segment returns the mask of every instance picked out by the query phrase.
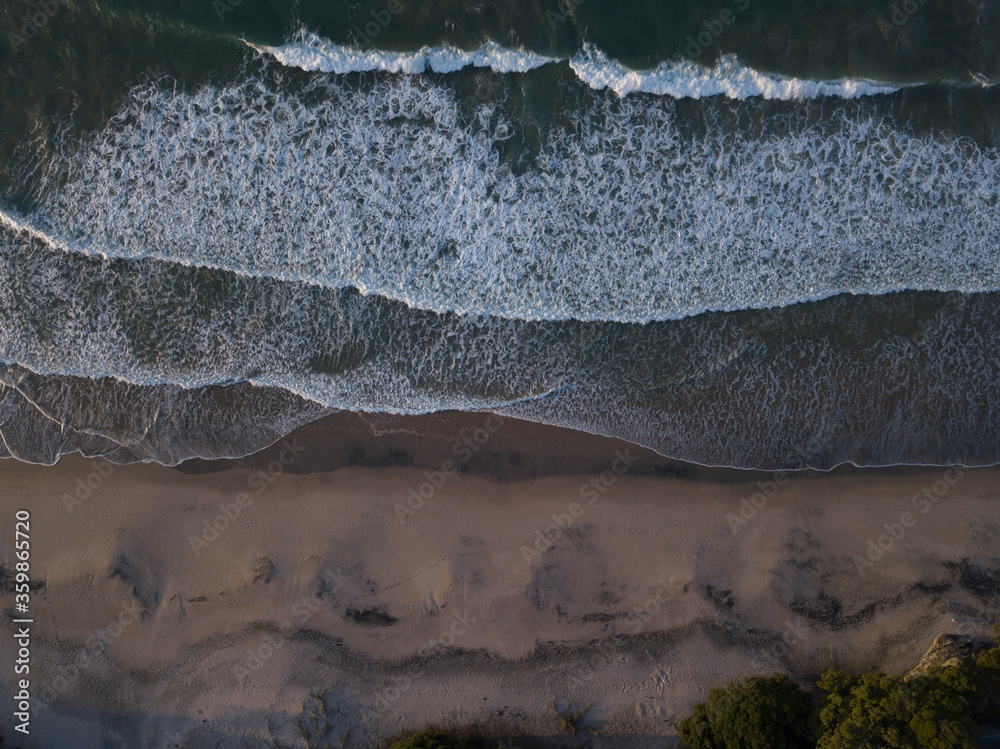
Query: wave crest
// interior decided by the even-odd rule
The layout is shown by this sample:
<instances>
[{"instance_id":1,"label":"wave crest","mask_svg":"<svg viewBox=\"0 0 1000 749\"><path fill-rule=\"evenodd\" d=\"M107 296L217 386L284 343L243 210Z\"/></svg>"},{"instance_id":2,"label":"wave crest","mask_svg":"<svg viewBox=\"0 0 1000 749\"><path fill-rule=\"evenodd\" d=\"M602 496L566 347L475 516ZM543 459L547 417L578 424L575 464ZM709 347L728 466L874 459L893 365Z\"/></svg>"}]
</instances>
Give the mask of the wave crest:
<instances>
[{"instance_id":1,"label":"wave crest","mask_svg":"<svg viewBox=\"0 0 1000 749\"><path fill-rule=\"evenodd\" d=\"M560 60L521 49L504 48L492 41L473 51L464 51L451 46L424 47L414 52L399 52L372 50L363 50L336 44L303 28L293 39L279 47L249 44L256 51L271 56L283 65L310 71L341 74L376 71L411 74L421 74L429 71L443 74L455 72L467 67L480 67L503 73L523 73Z\"/></svg>"},{"instance_id":2,"label":"wave crest","mask_svg":"<svg viewBox=\"0 0 1000 749\"><path fill-rule=\"evenodd\" d=\"M905 85L857 79L814 81L764 73L741 65L733 54L724 56L710 68L688 60L666 61L649 70L634 70L611 58L591 43L571 58L550 57L523 49L505 48L492 41L474 51L464 51L451 46L425 47L413 52L365 50L337 44L303 28L288 42L279 46L249 45L258 52L271 57L286 67L295 67L306 71L341 74L376 71L407 74L452 73L467 67L488 68L497 73L525 73L548 64L567 63L581 82L596 90L611 89L620 96L638 92L678 98L699 98L722 95L735 100L759 97L786 101L832 97L847 99L893 93Z\"/></svg>"},{"instance_id":3,"label":"wave crest","mask_svg":"<svg viewBox=\"0 0 1000 749\"><path fill-rule=\"evenodd\" d=\"M857 79L844 79L833 81L815 81L768 74L741 65L735 55L725 55L711 69L689 60L663 62L655 68L647 70L632 70L589 44L581 53L570 59L569 65L579 79L594 89L609 88L621 97L638 92L672 97L677 99L722 96L738 100L760 97L764 99L788 101L831 97L845 99L894 93L903 85Z\"/></svg>"}]
</instances>

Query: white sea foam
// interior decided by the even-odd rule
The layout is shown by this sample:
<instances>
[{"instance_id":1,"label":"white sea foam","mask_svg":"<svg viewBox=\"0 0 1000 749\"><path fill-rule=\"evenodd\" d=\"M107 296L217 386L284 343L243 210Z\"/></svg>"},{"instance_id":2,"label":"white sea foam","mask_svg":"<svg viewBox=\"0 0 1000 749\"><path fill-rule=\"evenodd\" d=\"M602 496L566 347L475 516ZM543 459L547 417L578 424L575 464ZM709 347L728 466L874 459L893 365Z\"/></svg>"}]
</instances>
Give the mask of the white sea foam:
<instances>
[{"instance_id":1,"label":"white sea foam","mask_svg":"<svg viewBox=\"0 0 1000 749\"><path fill-rule=\"evenodd\" d=\"M722 95L732 99L747 99L753 97L778 100L795 100L834 97L845 99L892 93L900 89L901 85L857 79L844 79L833 81L813 81L762 73L739 64L734 55L724 56L711 69L688 60L664 62L651 70L634 70L612 59L593 46L587 46L581 53L571 59L569 64L579 79L594 89L611 89L621 96L636 92L670 96L676 98L700 98Z\"/></svg>"},{"instance_id":2,"label":"white sea foam","mask_svg":"<svg viewBox=\"0 0 1000 749\"><path fill-rule=\"evenodd\" d=\"M281 46L249 45L259 52L271 56L285 66L311 71L341 74L372 71L413 74L428 72L449 73L468 67L481 67L504 73L523 73L550 63L567 62L580 80L594 89L612 89L620 96L638 92L682 98L699 98L722 95L735 99L762 97L766 99L791 100L835 97L848 99L896 92L902 85L858 79L844 79L832 81L812 81L764 73L740 65L734 55L726 56L710 68L688 60L664 62L650 70L634 70L611 58L592 45L585 45L581 52L569 59L545 56L522 49L504 48L491 41L475 51L463 51L450 46L425 47L415 52L363 50L336 44L307 30L301 30L292 40Z\"/></svg>"},{"instance_id":3,"label":"white sea foam","mask_svg":"<svg viewBox=\"0 0 1000 749\"><path fill-rule=\"evenodd\" d=\"M866 115L837 114L822 127L788 127L781 134L750 137L711 125L702 135L685 136L672 99L630 98L593 104L573 115L572 130L545 132L534 165L516 174L498 157L515 128L496 105L482 105L469 122L450 89L419 79L383 80L361 89L333 79L310 81L324 96L303 98L253 77L242 84L187 93L148 86L134 90L118 116L88 144L65 154L41 182L41 210L22 221L57 245L107 257L152 258L334 288L354 287L423 309L530 319L568 319L640 322L677 318L705 311L781 306L847 292L880 293L905 289L980 291L1000 289L1000 155L973 143L907 134Z\"/></svg>"},{"instance_id":4,"label":"white sea foam","mask_svg":"<svg viewBox=\"0 0 1000 749\"><path fill-rule=\"evenodd\" d=\"M414 52L397 52L373 50L362 50L336 44L307 30L301 30L292 40L281 46L249 45L257 51L271 56L287 67L296 67L308 71L343 74L355 72L381 71L394 73L419 74L431 71L438 73L452 73L467 67L480 67L503 73L522 73L559 60L521 49L504 48L492 41L473 51L464 51L452 46L424 47Z\"/></svg>"}]
</instances>

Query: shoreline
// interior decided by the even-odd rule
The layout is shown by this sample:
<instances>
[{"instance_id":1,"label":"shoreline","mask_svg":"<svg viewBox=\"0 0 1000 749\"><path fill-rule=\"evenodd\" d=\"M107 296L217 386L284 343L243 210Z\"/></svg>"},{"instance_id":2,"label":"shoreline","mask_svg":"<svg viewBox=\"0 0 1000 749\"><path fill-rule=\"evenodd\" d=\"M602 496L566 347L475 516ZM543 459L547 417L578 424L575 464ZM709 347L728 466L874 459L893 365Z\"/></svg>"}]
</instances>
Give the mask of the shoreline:
<instances>
[{"instance_id":1,"label":"shoreline","mask_svg":"<svg viewBox=\"0 0 1000 749\"><path fill-rule=\"evenodd\" d=\"M193 458L173 467L186 474L203 475L233 468L263 469L280 455L286 441L299 441L306 445L308 455L287 469L296 473L330 472L348 467L438 469L444 460L452 460L458 472L505 483L577 473L601 472L606 466L608 456L624 450L638 459L629 469L632 475L726 483L769 479L776 473L823 476L932 474L947 469L950 465L904 464L881 466L859 466L847 461L829 469L791 468L781 471L704 465L668 457L628 440L486 412L446 411L417 415L374 414L344 410L299 427L267 447L242 458L205 459ZM999 465L961 466L968 470L993 469ZM491 420L503 424L498 428L487 428Z\"/></svg>"}]
</instances>

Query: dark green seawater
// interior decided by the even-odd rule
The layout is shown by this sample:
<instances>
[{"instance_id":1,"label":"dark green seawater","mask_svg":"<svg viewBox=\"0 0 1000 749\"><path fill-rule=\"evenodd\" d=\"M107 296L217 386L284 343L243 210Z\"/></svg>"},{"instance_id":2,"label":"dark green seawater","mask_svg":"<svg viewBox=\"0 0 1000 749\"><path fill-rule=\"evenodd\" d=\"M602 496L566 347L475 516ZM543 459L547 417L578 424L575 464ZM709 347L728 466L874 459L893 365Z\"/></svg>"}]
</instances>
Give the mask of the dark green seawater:
<instances>
[{"instance_id":1,"label":"dark green seawater","mask_svg":"<svg viewBox=\"0 0 1000 749\"><path fill-rule=\"evenodd\" d=\"M7 456L46 464L71 451L172 464L194 456L243 455L336 408L413 414L445 409L488 410L629 439L685 461L751 468L922 463L994 464L1000 455L1000 157L998 139L1000 5L976 2L521 2L92 2L15 2L0 7L0 426Z\"/></svg>"}]
</instances>

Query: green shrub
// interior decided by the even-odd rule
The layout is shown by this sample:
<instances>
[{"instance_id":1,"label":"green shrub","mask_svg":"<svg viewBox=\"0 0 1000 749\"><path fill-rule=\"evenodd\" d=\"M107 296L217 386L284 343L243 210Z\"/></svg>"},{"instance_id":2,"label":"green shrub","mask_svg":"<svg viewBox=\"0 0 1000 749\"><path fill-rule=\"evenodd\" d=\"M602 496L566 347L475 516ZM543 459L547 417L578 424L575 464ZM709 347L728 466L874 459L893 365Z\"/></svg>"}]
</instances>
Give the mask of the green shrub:
<instances>
[{"instance_id":1,"label":"green shrub","mask_svg":"<svg viewBox=\"0 0 1000 749\"><path fill-rule=\"evenodd\" d=\"M834 669L823 675L818 685L827 694L819 717L823 730L816 749L974 749L979 730L973 720L969 700L977 696L979 691L975 675L960 666L930 669L926 677L919 677L908 683L897 677L879 673L850 677Z\"/></svg>"},{"instance_id":2,"label":"green shrub","mask_svg":"<svg viewBox=\"0 0 1000 749\"><path fill-rule=\"evenodd\" d=\"M710 690L708 701L696 706L693 714L681 722L679 728L681 740L688 749L812 749L811 728L812 703L810 697L785 675L768 678L753 677L721 689Z\"/></svg>"},{"instance_id":3,"label":"green shrub","mask_svg":"<svg viewBox=\"0 0 1000 749\"><path fill-rule=\"evenodd\" d=\"M1000 675L1000 647L995 647L984 651L979 654L976 661L977 668L988 671L995 672Z\"/></svg>"},{"instance_id":4,"label":"green shrub","mask_svg":"<svg viewBox=\"0 0 1000 749\"><path fill-rule=\"evenodd\" d=\"M993 639L996 644L995 646L980 653L977 658L976 663L977 668L992 672L992 674L1000 674L1000 623L993 624Z\"/></svg>"},{"instance_id":5,"label":"green shrub","mask_svg":"<svg viewBox=\"0 0 1000 749\"><path fill-rule=\"evenodd\" d=\"M987 712L994 716L1000 715L1000 645L981 652L977 657L976 664L988 701ZM995 624L993 639L1000 644L1000 624Z\"/></svg>"},{"instance_id":6,"label":"green shrub","mask_svg":"<svg viewBox=\"0 0 1000 749\"><path fill-rule=\"evenodd\" d=\"M480 749L481 744L471 739L459 739L445 734L426 731L421 731L411 736L393 743L389 749Z\"/></svg>"}]
</instances>

